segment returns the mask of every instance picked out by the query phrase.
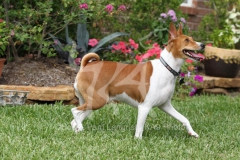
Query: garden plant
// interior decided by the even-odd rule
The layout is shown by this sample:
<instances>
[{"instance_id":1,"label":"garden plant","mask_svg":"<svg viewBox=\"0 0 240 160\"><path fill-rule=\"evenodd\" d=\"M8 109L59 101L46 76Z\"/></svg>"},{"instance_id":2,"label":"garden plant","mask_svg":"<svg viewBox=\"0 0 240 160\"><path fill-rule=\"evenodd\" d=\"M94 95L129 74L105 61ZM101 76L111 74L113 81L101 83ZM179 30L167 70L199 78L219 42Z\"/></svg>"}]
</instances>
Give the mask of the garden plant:
<instances>
[{"instance_id":1,"label":"garden plant","mask_svg":"<svg viewBox=\"0 0 240 160\"><path fill-rule=\"evenodd\" d=\"M73 106L65 105L61 101L53 104L33 104L18 106L0 106L0 155L1 159L160 159L240 159L239 139L240 97L235 97L219 95L200 95L193 96L203 79L198 73L198 63L187 59L181 70L180 78L181 84L177 81L176 91L173 97L173 105L190 119L193 126L200 135L199 140L187 136L183 126L174 119L155 108L150 113L146 121L144 136L142 140L133 139L137 110L121 103L111 103L102 109L95 112L84 122L85 130L79 134L74 133L70 125L72 118L70 110ZM0 56L7 58L8 62L19 63L22 57L33 54L35 58L48 57L54 58L59 54L56 50L66 52L73 58L77 58L84 49L83 54L93 51L98 51L102 59L134 64L143 63L149 60L160 57L161 53L167 42L169 22L173 22L177 25L181 22L184 26L184 30L187 35L188 29L186 24L187 16L181 13L179 6L182 2L178 0L137 0L133 1L125 0L114 1L106 0L83 0L79 1L73 0L26 0L22 1L2 0L0 4ZM214 0L208 0L209 5L214 8L214 12L204 17L201 23L197 33L189 33L200 41L210 41L214 37L218 40L220 32L227 31L226 37L233 34L226 20L229 16L226 8L236 7L237 12L239 8L239 0L226 0L222 1ZM75 62L79 65L79 57ZM239 48L236 43L233 47Z\"/></svg>"}]
</instances>

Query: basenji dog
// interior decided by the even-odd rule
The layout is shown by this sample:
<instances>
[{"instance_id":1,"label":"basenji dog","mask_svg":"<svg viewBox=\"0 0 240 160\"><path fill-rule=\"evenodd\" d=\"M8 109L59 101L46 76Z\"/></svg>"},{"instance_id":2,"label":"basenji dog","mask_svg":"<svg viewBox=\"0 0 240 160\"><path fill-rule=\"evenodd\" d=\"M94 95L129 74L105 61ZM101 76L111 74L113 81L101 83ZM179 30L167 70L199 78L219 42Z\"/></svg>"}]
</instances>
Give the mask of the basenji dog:
<instances>
[{"instance_id":1,"label":"basenji dog","mask_svg":"<svg viewBox=\"0 0 240 160\"><path fill-rule=\"evenodd\" d=\"M98 55L94 53L90 53L85 55L82 60L80 70L77 75L75 81L74 86L76 94L79 99L79 106L71 109L74 118L71 124L73 129L76 133L83 130L82 122L92 111L99 109L111 100L124 102L138 109L137 124L136 123L135 137L141 139L146 118L149 112L153 107L157 107L170 115L182 123L186 127L188 134L196 138L199 136L192 128L188 119L174 109L170 102L174 92L176 79L179 74L180 69L186 58L198 61L203 60L204 57L194 53L195 51L204 49L206 45L194 41L192 37L187 36L182 33L182 27L180 23L179 26L178 31L173 23L171 23L169 29L169 38L168 43L164 50L161 53L160 59L157 59L142 63L136 64L126 64L115 62L105 61L101 61Z\"/></svg>"}]
</instances>

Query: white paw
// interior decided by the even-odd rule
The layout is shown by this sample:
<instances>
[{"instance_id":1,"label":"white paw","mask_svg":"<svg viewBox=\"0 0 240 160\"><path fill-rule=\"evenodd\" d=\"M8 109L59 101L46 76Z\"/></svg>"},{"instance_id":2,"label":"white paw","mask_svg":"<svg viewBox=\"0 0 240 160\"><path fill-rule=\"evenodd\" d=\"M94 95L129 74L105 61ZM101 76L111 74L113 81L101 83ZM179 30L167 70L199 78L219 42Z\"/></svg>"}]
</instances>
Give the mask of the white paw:
<instances>
[{"instance_id":1,"label":"white paw","mask_svg":"<svg viewBox=\"0 0 240 160\"><path fill-rule=\"evenodd\" d=\"M78 125L74 119L71 121L71 124L72 128L75 132L76 133L77 133L81 131L83 131L83 127L82 124Z\"/></svg>"},{"instance_id":2,"label":"white paw","mask_svg":"<svg viewBox=\"0 0 240 160\"><path fill-rule=\"evenodd\" d=\"M134 138L137 139L142 139L142 132L138 133L139 132L136 132Z\"/></svg>"},{"instance_id":3,"label":"white paw","mask_svg":"<svg viewBox=\"0 0 240 160\"><path fill-rule=\"evenodd\" d=\"M77 126L77 124L75 120L73 119L71 122L72 129L73 129L74 131Z\"/></svg>"},{"instance_id":4,"label":"white paw","mask_svg":"<svg viewBox=\"0 0 240 160\"><path fill-rule=\"evenodd\" d=\"M141 140L142 139L142 135L140 138L140 136L136 136L135 134L134 139L138 139Z\"/></svg>"},{"instance_id":5,"label":"white paw","mask_svg":"<svg viewBox=\"0 0 240 160\"><path fill-rule=\"evenodd\" d=\"M199 136L196 132L192 131L190 132L189 130L188 134L193 137L198 138Z\"/></svg>"}]
</instances>

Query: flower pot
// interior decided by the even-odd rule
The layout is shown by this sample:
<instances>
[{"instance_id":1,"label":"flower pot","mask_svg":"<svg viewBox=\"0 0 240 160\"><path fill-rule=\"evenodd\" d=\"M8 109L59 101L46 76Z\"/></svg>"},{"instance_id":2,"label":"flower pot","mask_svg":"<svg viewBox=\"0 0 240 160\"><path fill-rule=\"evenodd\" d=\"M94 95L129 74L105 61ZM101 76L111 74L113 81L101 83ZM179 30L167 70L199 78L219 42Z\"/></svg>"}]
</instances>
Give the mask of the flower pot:
<instances>
[{"instance_id":1,"label":"flower pot","mask_svg":"<svg viewBox=\"0 0 240 160\"><path fill-rule=\"evenodd\" d=\"M230 78L235 78L238 74L240 67L240 50L236 50L226 49L219 48L206 46L204 53L205 55L204 66L205 74L209 76L219 77Z\"/></svg>"},{"instance_id":2,"label":"flower pot","mask_svg":"<svg viewBox=\"0 0 240 160\"><path fill-rule=\"evenodd\" d=\"M4 64L4 62L7 60L3 58L0 58L0 77L2 77L2 72Z\"/></svg>"}]
</instances>

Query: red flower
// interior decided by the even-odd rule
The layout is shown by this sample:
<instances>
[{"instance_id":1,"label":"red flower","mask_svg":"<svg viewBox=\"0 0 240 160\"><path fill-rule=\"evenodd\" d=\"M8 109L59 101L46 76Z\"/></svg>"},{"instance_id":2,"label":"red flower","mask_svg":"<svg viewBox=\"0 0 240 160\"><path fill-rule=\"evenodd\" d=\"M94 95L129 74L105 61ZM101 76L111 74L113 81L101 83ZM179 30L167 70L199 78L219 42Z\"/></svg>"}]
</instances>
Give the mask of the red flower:
<instances>
[{"instance_id":1,"label":"red flower","mask_svg":"<svg viewBox=\"0 0 240 160\"><path fill-rule=\"evenodd\" d=\"M142 62L143 58L143 56L141 55L136 55L135 59L139 62Z\"/></svg>"},{"instance_id":2,"label":"red flower","mask_svg":"<svg viewBox=\"0 0 240 160\"><path fill-rule=\"evenodd\" d=\"M113 5L109 4L105 7L105 10L110 14L113 10L114 9Z\"/></svg>"},{"instance_id":3,"label":"red flower","mask_svg":"<svg viewBox=\"0 0 240 160\"><path fill-rule=\"evenodd\" d=\"M138 49L139 45L137 43L136 44L134 40L130 39L129 40L130 44L136 51Z\"/></svg>"},{"instance_id":4,"label":"red flower","mask_svg":"<svg viewBox=\"0 0 240 160\"><path fill-rule=\"evenodd\" d=\"M186 59L186 63L192 64L191 63L194 61L190 59Z\"/></svg>"},{"instance_id":5,"label":"red flower","mask_svg":"<svg viewBox=\"0 0 240 160\"><path fill-rule=\"evenodd\" d=\"M73 61L75 61L75 64L79 66L81 61L81 58L77 58Z\"/></svg>"},{"instance_id":6,"label":"red flower","mask_svg":"<svg viewBox=\"0 0 240 160\"><path fill-rule=\"evenodd\" d=\"M98 44L98 40L96 39L89 39L88 45L92 46L93 47L97 45Z\"/></svg>"},{"instance_id":7,"label":"red flower","mask_svg":"<svg viewBox=\"0 0 240 160\"><path fill-rule=\"evenodd\" d=\"M121 41L121 43L120 41L117 45L113 44L112 47L113 48L116 50L119 50L126 49L126 47L125 43Z\"/></svg>"},{"instance_id":8,"label":"red flower","mask_svg":"<svg viewBox=\"0 0 240 160\"><path fill-rule=\"evenodd\" d=\"M118 10L125 11L126 11L126 6L124 5L120 5L118 9Z\"/></svg>"},{"instance_id":9,"label":"red flower","mask_svg":"<svg viewBox=\"0 0 240 160\"><path fill-rule=\"evenodd\" d=\"M0 23L4 22L4 20L0 19Z\"/></svg>"},{"instance_id":10,"label":"red flower","mask_svg":"<svg viewBox=\"0 0 240 160\"><path fill-rule=\"evenodd\" d=\"M144 59L146 59L150 57L155 55L157 57L155 58L160 58L160 54L162 50L158 44L156 43L154 43L152 48L148 50L147 51L145 54L141 55L141 58L140 56L136 56L136 58L134 58L140 62Z\"/></svg>"},{"instance_id":11,"label":"red flower","mask_svg":"<svg viewBox=\"0 0 240 160\"><path fill-rule=\"evenodd\" d=\"M88 9L88 4L86 3L82 3L84 4L80 4L79 8L82 9Z\"/></svg>"}]
</instances>

